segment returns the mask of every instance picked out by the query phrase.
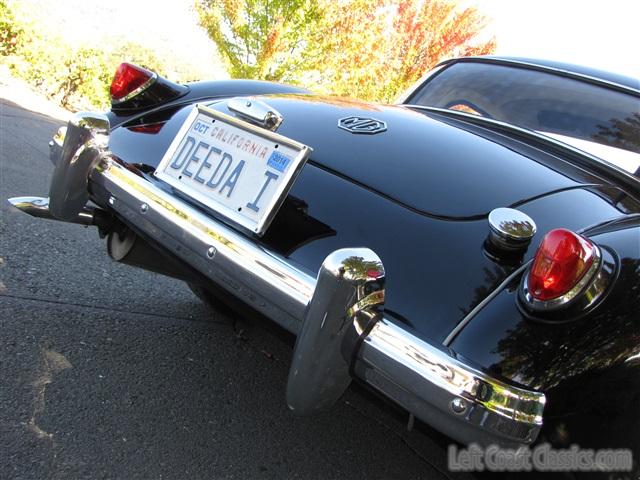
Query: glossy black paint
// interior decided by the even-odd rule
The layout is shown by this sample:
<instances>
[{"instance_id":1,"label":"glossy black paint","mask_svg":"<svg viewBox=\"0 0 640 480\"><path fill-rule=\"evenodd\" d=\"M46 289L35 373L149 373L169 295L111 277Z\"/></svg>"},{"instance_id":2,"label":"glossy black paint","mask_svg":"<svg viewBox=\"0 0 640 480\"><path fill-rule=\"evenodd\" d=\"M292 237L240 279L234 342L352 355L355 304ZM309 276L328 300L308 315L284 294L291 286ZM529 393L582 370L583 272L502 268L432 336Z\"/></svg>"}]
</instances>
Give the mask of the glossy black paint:
<instances>
[{"instance_id":1,"label":"glossy black paint","mask_svg":"<svg viewBox=\"0 0 640 480\"><path fill-rule=\"evenodd\" d=\"M285 206L298 202L297 217L278 215L269 232L261 241L311 272L316 272L326 256L335 249L366 245L381 256L387 271L387 309L425 338L440 343L476 304L520 264L498 261L484 250L484 242L488 234L487 216L491 209L502 206L518 206L538 223L540 237L549 229L559 227L577 229L613 218L638 208L636 203L614 187L604 187L609 181L520 141L469 126L465 129L402 107L383 107L341 99L288 95L262 98L283 114L285 120L277 132L311 146L314 150L309 162L294 185ZM146 165L149 171L156 166L188 113L188 107L176 112L157 135L138 134L121 127L113 131L110 144L113 151L127 162ZM375 135L356 135L338 128L338 119L352 115L374 117L387 122L388 131ZM211 106L229 114L223 101ZM535 243L519 262L530 258L535 248Z\"/></svg>"},{"instance_id":2,"label":"glossy black paint","mask_svg":"<svg viewBox=\"0 0 640 480\"><path fill-rule=\"evenodd\" d=\"M518 278L478 314L454 340L451 346L460 356L484 366L493 375L538 389L546 393L544 438L566 446L577 441L584 447L598 448L633 447L635 459L640 458L640 293L640 217L594 230L590 238L617 258L617 277L606 297L585 318L562 324L547 324L529 321L517 304Z\"/></svg>"},{"instance_id":3,"label":"glossy black paint","mask_svg":"<svg viewBox=\"0 0 640 480\"><path fill-rule=\"evenodd\" d=\"M607 165L596 158L591 157L576 149L569 150L559 143L542 135L533 135L525 129L515 130L506 124L494 124L491 128L494 133L500 133L514 140L519 140L532 148L540 150L559 159L558 164L570 163L583 170L604 180L608 183L616 186L625 191L640 202L640 192L638 188L638 172L632 175L621 169L612 169ZM482 135L487 128L486 121L473 115L467 116L463 119L454 111L446 110L434 111L428 107L416 106L410 106L412 108L464 129L473 131Z\"/></svg>"},{"instance_id":4,"label":"glossy black paint","mask_svg":"<svg viewBox=\"0 0 640 480\"><path fill-rule=\"evenodd\" d=\"M520 309L516 300L519 278L515 281L480 312L454 340L451 347L461 355L489 368L492 373L545 391L554 388L564 381L566 376L575 376L592 369L603 370L618 361L623 362L640 353L640 296L640 218L625 228L589 237L616 258L618 267L617 278L604 298L587 317L567 323L555 324L529 321Z\"/></svg>"},{"instance_id":5,"label":"glossy black paint","mask_svg":"<svg viewBox=\"0 0 640 480\"><path fill-rule=\"evenodd\" d=\"M508 205L554 191L578 187L584 184L601 184L601 179L526 144L485 131L448 125L439 118L400 107L379 106L341 99L291 95L263 98L286 118L277 132L314 148L311 163L369 189L417 213L435 218L472 219L485 216L497 205ZM115 153L134 163L144 163L153 167L157 165L188 113L186 108L175 113L158 134L142 136L123 129L117 129L112 132L111 147ZM342 117L370 115L387 122L387 131L374 135L356 135L336 127ZM223 101L210 106L230 114ZM120 154L120 146L126 144L126 153ZM143 161L129 160L140 156Z\"/></svg>"},{"instance_id":6,"label":"glossy black paint","mask_svg":"<svg viewBox=\"0 0 640 480\"><path fill-rule=\"evenodd\" d=\"M640 213L640 187L632 181L620 185L614 172L593 164L590 159L512 132L431 113L421 113L402 107L383 107L353 101L292 94L261 98L285 115L278 132L315 149L266 235L258 241L287 257L294 264L315 274L326 255L338 248L368 246L383 260L386 272L386 313L429 342L440 345L450 332L511 273L531 259L543 234L556 227L578 230ZM640 376L640 317L640 224L628 221L593 229L593 238L619 260L619 276L605 300L586 318L564 325L545 325L527 320L517 306L517 280L493 299L467 324L449 346L458 356L504 380L543 390L548 396L543 439L562 446L579 441L583 446L626 447L640 445ZM110 146L115 153L154 181L152 173L190 109L176 104L164 110L167 122L157 135L146 135L119 128L113 129ZM506 206L517 207L535 220L539 229L530 247L519 257L500 255L485 248L489 229L486 217L491 209ZM375 135L355 135L338 128L338 119L354 115L385 120L389 130ZM211 107L229 113L223 100L215 100Z\"/></svg>"},{"instance_id":7,"label":"glossy black paint","mask_svg":"<svg viewBox=\"0 0 640 480\"><path fill-rule=\"evenodd\" d=\"M126 115L140 111L142 109L146 109L160 105L184 96L189 92L189 87L172 82L158 75L154 82L147 88L135 96L125 101L117 103L112 102L110 111L117 115Z\"/></svg>"},{"instance_id":8,"label":"glossy black paint","mask_svg":"<svg viewBox=\"0 0 640 480\"><path fill-rule=\"evenodd\" d=\"M134 110L128 111L120 110L117 114L113 111L106 112L112 128L119 126L127 122L134 121L142 115L154 112L166 112L167 119L170 112L174 111L175 107L189 105L196 102L209 101L218 98L224 98L236 96L294 93L301 94L311 93L303 88L270 82L253 80L213 80L188 83L183 86L189 90L183 95L161 104L149 104L145 110Z\"/></svg>"}]
</instances>

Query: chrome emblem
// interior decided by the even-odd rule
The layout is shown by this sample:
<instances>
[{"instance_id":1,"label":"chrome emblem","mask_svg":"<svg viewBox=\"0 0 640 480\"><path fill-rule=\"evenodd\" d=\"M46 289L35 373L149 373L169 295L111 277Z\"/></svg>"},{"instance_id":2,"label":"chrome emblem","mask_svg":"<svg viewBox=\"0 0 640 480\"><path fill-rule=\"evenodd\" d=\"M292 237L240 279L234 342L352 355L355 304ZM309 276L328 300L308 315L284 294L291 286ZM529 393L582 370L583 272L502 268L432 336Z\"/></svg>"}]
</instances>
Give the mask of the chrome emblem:
<instances>
[{"instance_id":1,"label":"chrome emblem","mask_svg":"<svg viewBox=\"0 0 640 480\"><path fill-rule=\"evenodd\" d=\"M355 134L374 134L383 132L387 130L387 126L385 122L372 118L352 116L340 119L337 127Z\"/></svg>"}]
</instances>

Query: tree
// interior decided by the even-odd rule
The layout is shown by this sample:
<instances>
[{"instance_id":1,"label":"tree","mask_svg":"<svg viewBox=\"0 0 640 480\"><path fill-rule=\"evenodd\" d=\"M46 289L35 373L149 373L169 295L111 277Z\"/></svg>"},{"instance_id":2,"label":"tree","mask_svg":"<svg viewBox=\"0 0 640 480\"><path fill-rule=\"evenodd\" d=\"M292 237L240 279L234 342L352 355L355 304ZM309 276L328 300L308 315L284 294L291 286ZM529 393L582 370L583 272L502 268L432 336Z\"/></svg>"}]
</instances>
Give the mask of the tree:
<instances>
[{"instance_id":1,"label":"tree","mask_svg":"<svg viewBox=\"0 0 640 480\"><path fill-rule=\"evenodd\" d=\"M304 59L312 47L308 41L321 19L321 11L316 0L196 0L195 8L199 16L200 24L217 46L232 78L245 78L290 81L296 78Z\"/></svg>"},{"instance_id":2,"label":"tree","mask_svg":"<svg viewBox=\"0 0 640 480\"><path fill-rule=\"evenodd\" d=\"M495 50L495 39L481 40L480 35L488 22L475 7L458 8L455 2L447 0L352 0L348 2L336 2L329 5L325 20L326 32L319 36L330 44L322 49L323 57L316 67L319 72L320 84L330 87L333 93L380 101L390 101L443 59L458 56L479 55L491 53Z\"/></svg>"},{"instance_id":3,"label":"tree","mask_svg":"<svg viewBox=\"0 0 640 480\"><path fill-rule=\"evenodd\" d=\"M495 48L495 40L479 41L478 37L488 21L474 7L458 8L454 0L195 0L201 24L218 47L233 78L252 78L302 83L309 87L329 93L379 101L390 101L439 61L447 57L492 53Z\"/></svg>"},{"instance_id":4,"label":"tree","mask_svg":"<svg viewBox=\"0 0 640 480\"><path fill-rule=\"evenodd\" d=\"M607 125L598 125L599 132L591 137L596 141L611 146L635 152L640 154L640 113L634 113L624 119L612 118Z\"/></svg>"},{"instance_id":5,"label":"tree","mask_svg":"<svg viewBox=\"0 0 640 480\"><path fill-rule=\"evenodd\" d=\"M24 30L20 24L16 20L11 10L5 0L0 0L0 56L6 56L15 54L23 37Z\"/></svg>"}]
</instances>

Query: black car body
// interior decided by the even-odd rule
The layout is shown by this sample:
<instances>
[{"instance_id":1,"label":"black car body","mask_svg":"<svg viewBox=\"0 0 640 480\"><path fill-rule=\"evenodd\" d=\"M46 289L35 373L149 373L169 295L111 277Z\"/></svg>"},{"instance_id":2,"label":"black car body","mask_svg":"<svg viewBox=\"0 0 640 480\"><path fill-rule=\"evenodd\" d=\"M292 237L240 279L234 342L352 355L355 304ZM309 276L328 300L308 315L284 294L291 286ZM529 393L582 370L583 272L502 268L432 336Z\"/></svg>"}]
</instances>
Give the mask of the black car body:
<instances>
[{"instance_id":1,"label":"black car body","mask_svg":"<svg viewBox=\"0 0 640 480\"><path fill-rule=\"evenodd\" d=\"M33 215L95 225L107 236L112 258L188 280L200 294L215 299L235 298L298 336L287 391L287 401L294 412L304 414L330 407L354 378L378 390L415 416L460 442L517 446L546 440L558 446L629 448L640 459L640 183L635 173L543 134L529 125L452 110L446 105L382 105L310 94L302 89L261 82L239 81L207 82L178 87L155 75L141 91L117 103L108 114L78 114L50 145L56 169L49 198L14 198L11 203ZM308 158L286 191L265 233L257 235L158 177L158 168L196 104L204 105L208 118L237 123L248 131L268 131L309 147ZM593 285L574 293L568 304L543 310L531 308L522 289L542 237L560 227L587 237L599 253ZM494 65L565 78L619 94L633 108L640 98L637 86L591 72L570 71L550 64L504 59L476 59L481 66ZM495 209L529 225L522 238L505 236L487 221ZM426 86L457 64L448 62L425 80ZM421 95L423 83L404 97L407 103ZM579 114L553 120L562 125ZM470 108L486 111L475 102Z\"/></svg>"}]
</instances>

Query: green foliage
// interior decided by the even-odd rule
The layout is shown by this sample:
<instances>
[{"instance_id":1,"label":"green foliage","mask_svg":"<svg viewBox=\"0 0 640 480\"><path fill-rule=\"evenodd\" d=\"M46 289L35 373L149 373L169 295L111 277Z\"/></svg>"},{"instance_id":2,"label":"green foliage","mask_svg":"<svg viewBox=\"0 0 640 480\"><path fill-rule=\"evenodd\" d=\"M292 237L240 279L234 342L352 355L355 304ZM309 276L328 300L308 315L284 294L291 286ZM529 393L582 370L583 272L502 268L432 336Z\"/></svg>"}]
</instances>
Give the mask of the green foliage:
<instances>
[{"instance_id":1,"label":"green foliage","mask_svg":"<svg viewBox=\"0 0 640 480\"><path fill-rule=\"evenodd\" d=\"M14 55L22 40L23 34L23 30L16 20L12 12L7 4L4 0L0 0L0 56Z\"/></svg>"},{"instance_id":2,"label":"green foliage","mask_svg":"<svg viewBox=\"0 0 640 480\"><path fill-rule=\"evenodd\" d=\"M2 62L8 65L12 73L25 80L46 96L66 108L75 110L86 109L106 109L110 106L108 90L114 72L121 62L128 62L137 64L178 81L183 81L177 68L170 68L153 51L138 44L119 38L112 39L107 46L73 46L59 36L40 26L21 19L19 13L28 16L28 12L21 12L19 8L12 12L4 0L0 0L1 54ZM193 80L197 75L192 72L186 72Z\"/></svg>"},{"instance_id":3,"label":"green foliage","mask_svg":"<svg viewBox=\"0 0 640 480\"><path fill-rule=\"evenodd\" d=\"M202 26L217 46L232 78L247 78L286 81L291 81L297 78L300 71L305 69L304 62L314 47L309 40L317 30L322 17L322 12L316 0L196 0L195 6Z\"/></svg>"},{"instance_id":4,"label":"green foliage","mask_svg":"<svg viewBox=\"0 0 640 480\"><path fill-rule=\"evenodd\" d=\"M94 48L80 47L64 60L64 70L66 74L59 79L58 84L60 104L66 107L70 107L74 104L80 104L83 100L88 104L86 108L98 107L106 108L108 101L108 88L111 78L111 71L109 63L102 52Z\"/></svg>"},{"instance_id":5,"label":"green foliage","mask_svg":"<svg viewBox=\"0 0 640 480\"><path fill-rule=\"evenodd\" d=\"M29 36L29 41L25 41L17 50L14 57L9 65L12 71L47 96L67 108L103 108L107 106L108 96L107 88L110 80L108 71L109 65L105 55L96 49L85 47L73 49L59 38L45 37L27 27L25 29Z\"/></svg>"},{"instance_id":6,"label":"green foliage","mask_svg":"<svg viewBox=\"0 0 640 480\"><path fill-rule=\"evenodd\" d=\"M379 101L390 101L441 60L448 57L492 53L495 49L495 40L478 41L478 37L486 25L486 19L473 7L462 8L452 0L195 0L200 23L226 59L229 73L234 78L250 78L285 81L302 84L323 92Z\"/></svg>"},{"instance_id":7,"label":"green foliage","mask_svg":"<svg viewBox=\"0 0 640 480\"><path fill-rule=\"evenodd\" d=\"M119 64L124 61L135 63L163 75L168 69L154 52L137 44L120 40L114 40L115 47L109 50L102 48L83 46L73 47L61 38L42 31L28 22L20 22L12 18L13 29L21 32L22 41L18 42L10 57L6 57L5 61L13 73L25 80L46 96L66 108L73 109L105 109L109 107L108 89L114 72ZM3 19L8 18L2 9Z\"/></svg>"},{"instance_id":8,"label":"green foliage","mask_svg":"<svg viewBox=\"0 0 640 480\"><path fill-rule=\"evenodd\" d=\"M324 32L319 37L324 45L323 54L313 67L317 70L320 89L340 95L349 95L365 99L390 102L443 59L456 56L477 55L492 53L495 49L495 40L477 40L487 22L475 7L462 7L452 0L350 0L342 2L331 2L327 4Z\"/></svg>"},{"instance_id":9,"label":"green foliage","mask_svg":"<svg viewBox=\"0 0 640 480\"><path fill-rule=\"evenodd\" d=\"M116 47L111 50L108 54L108 62L112 74L118 65L123 62L132 63L153 71L162 76L167 76L168 67L163 61L159 59L155 52L136 43L125 41L115 42Z\"/></svg>"},{"instance_id":10,"label":"green foliage","mask_svg":"<svg viewBox=\"0 0 640 480\"><path fill-rule=\"evenodd\" d=\"M487 22L474 7L459 8L454 0L194 0L200 23L217 46L232 78L253 78L303 84L322 92L388 102L442 59L451 56L491 53L495 48L494 40L479 42L477 38ZM70 108L108 108L108 85L119 62L127 61L141 65L179 82L198 80L198 74L167 54L160 58L155 52L136 44L118 38L100 42L100 46L73 46L45 29L20 19L20 2L0 0L0 60L49 97ZM28 18L31 12L25 10L22 14Z\"/></svg>"}]
</instances>

